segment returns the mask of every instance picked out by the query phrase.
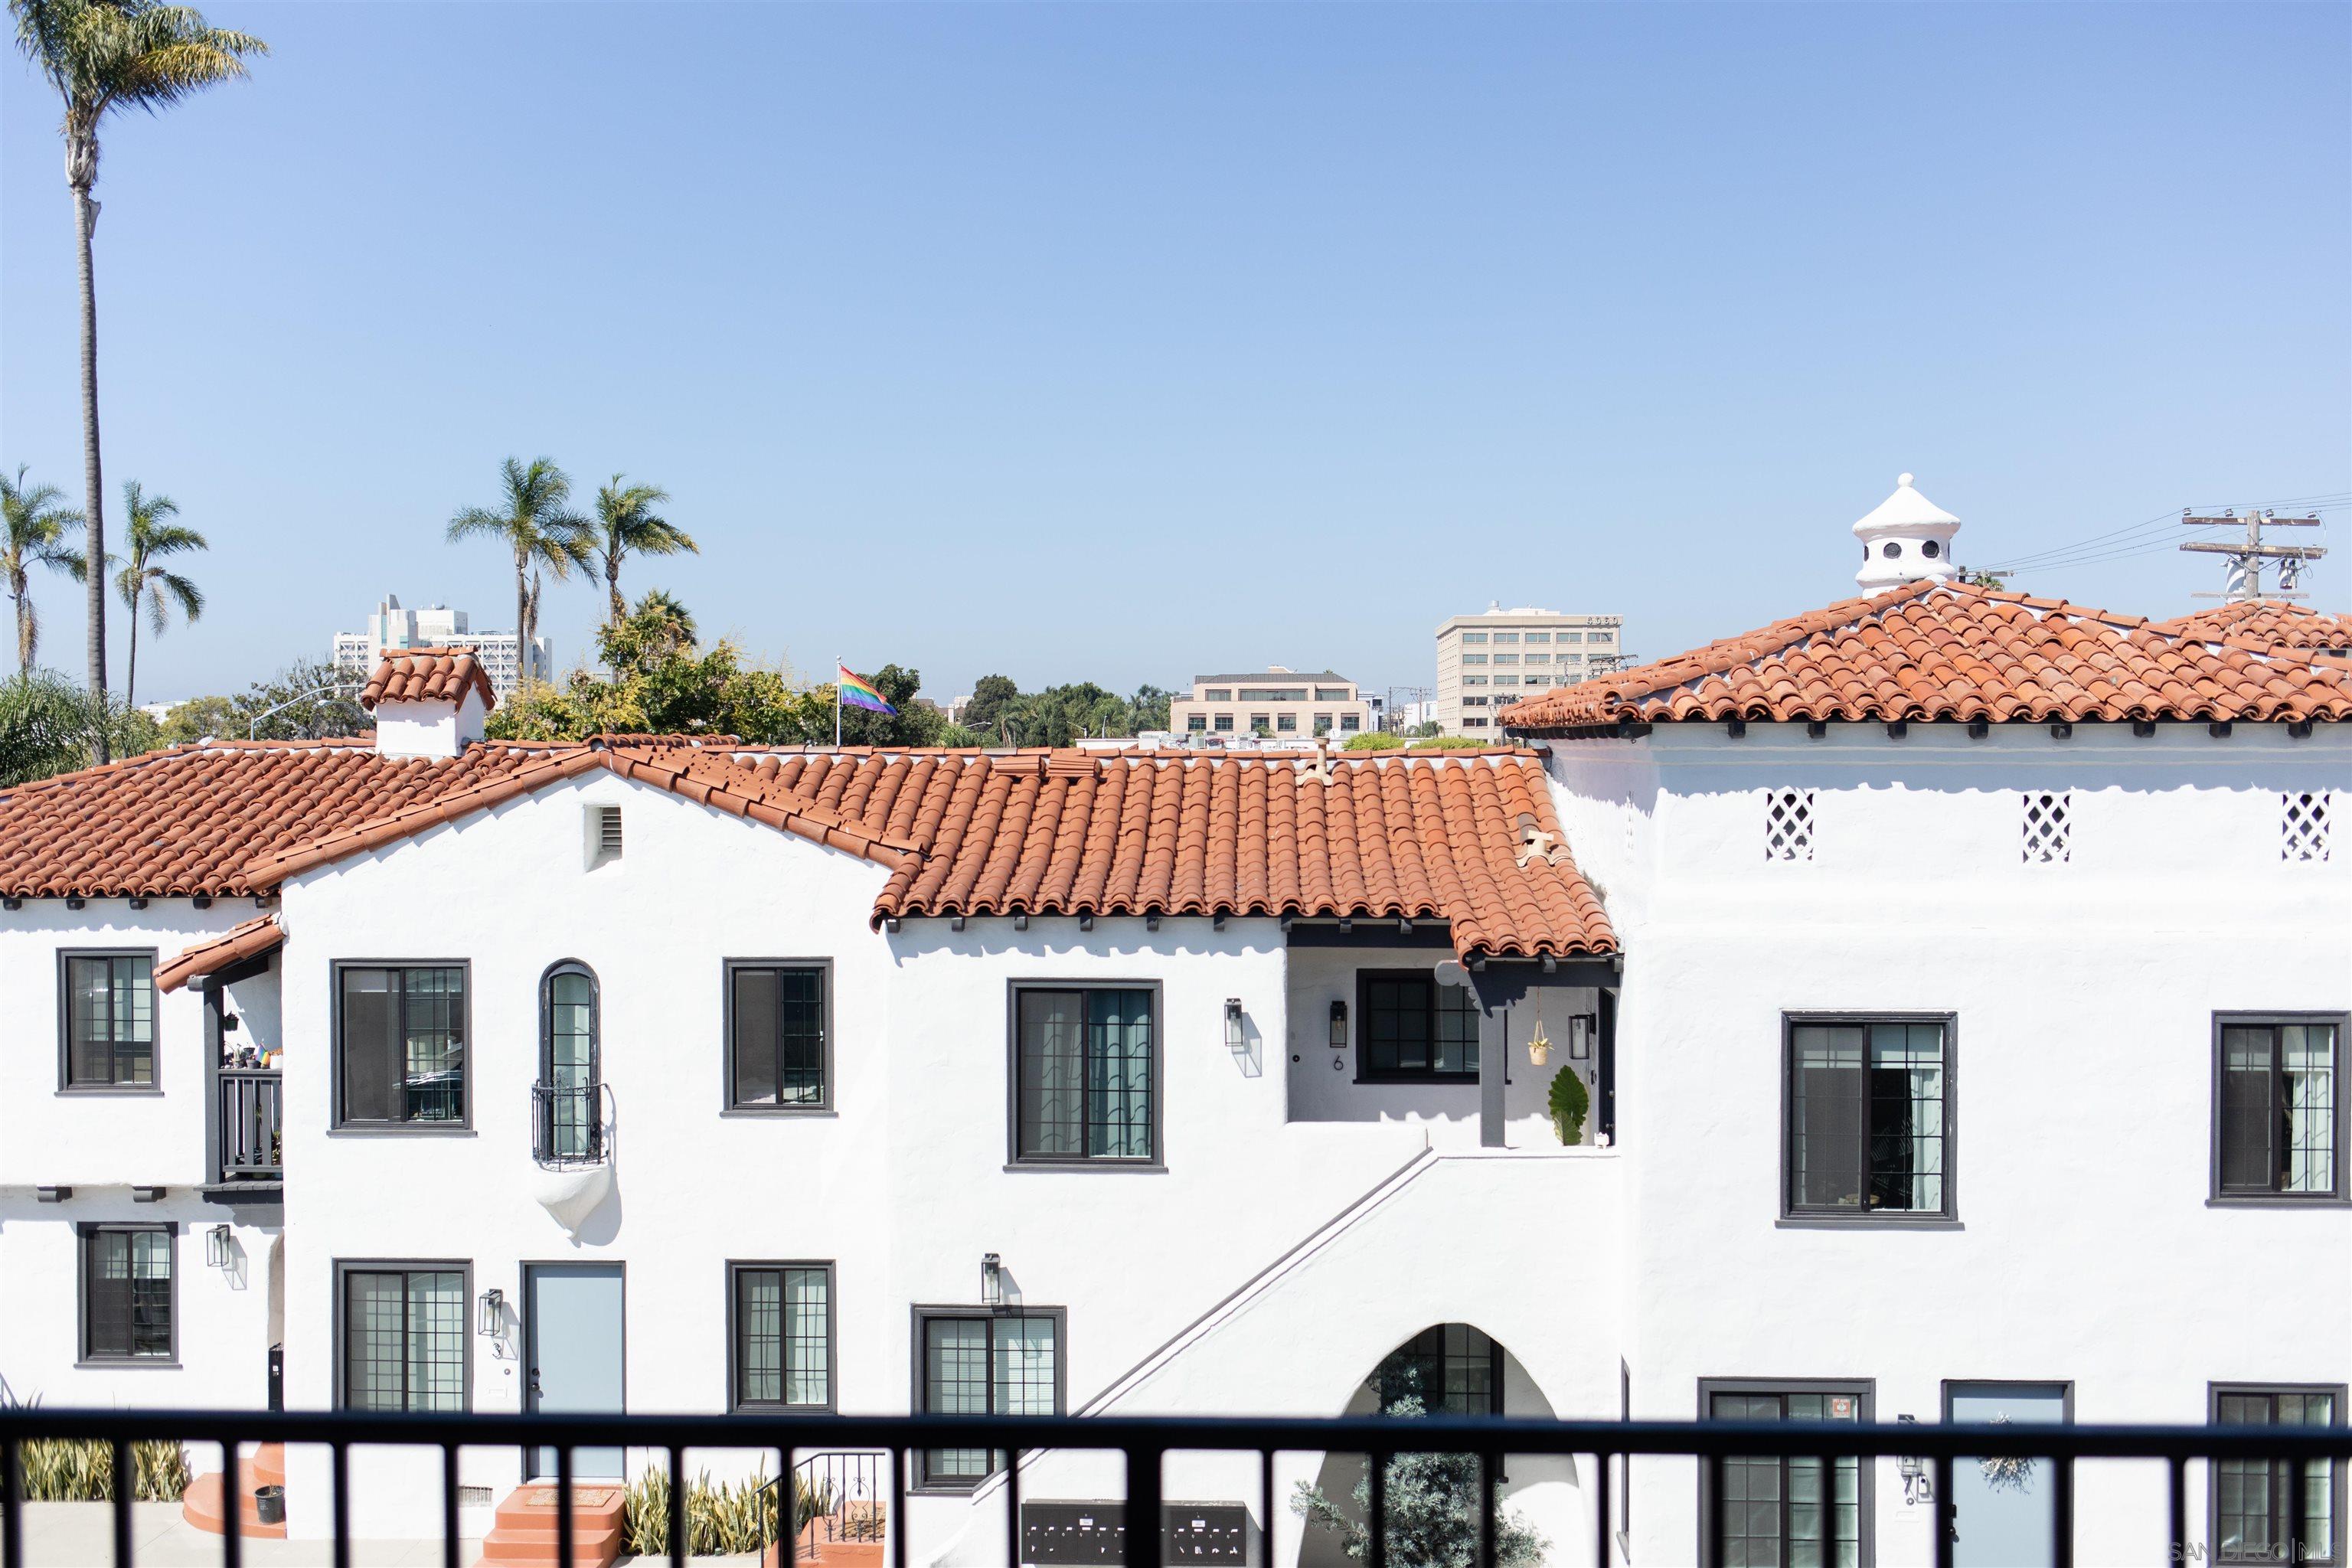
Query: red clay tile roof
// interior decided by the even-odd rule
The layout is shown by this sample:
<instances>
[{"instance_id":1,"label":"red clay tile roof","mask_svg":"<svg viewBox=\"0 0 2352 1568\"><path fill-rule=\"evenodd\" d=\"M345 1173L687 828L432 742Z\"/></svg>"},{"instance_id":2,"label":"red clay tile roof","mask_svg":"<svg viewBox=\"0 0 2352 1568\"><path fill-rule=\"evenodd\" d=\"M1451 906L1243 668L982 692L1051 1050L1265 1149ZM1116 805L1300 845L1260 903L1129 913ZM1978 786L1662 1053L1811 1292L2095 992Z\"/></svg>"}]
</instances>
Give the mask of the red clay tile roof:
<instances>
[{"instance_id":1,"label":"red clay tile roof","mask_svg":"<svg viewBox=\"0 0 2352 1568\"><path fill-rule=\"evenodd\" d=\"M1447 920L1458 952L1513 956L1614 952L1617 942L1605 914L1561 842L1539 760L1524 751L1277 757L1060 752L761 751L726 741L617 737L584 743L480 742L455 760L384 760L363 742L213 743L153 753L0 794L0 889L18 897L267 893L291 877L598 766L866 858L892 871L871 917L1034 914L1293 915ZM1528 831L1547 836L1525 854Z\"/></svg>"},{"instance_id":2,"label":"red clay tile roof","mask_svg":"<svg viewBox=\"0 0 2352 1568\"><path fill-rule=\"evenodd\" d=\"M2236 641L2270 647L2337 651L2352 649L2352 616L2326 614L2290 601L2263 599L2230 602L2153 625L2148 629L2160 635L2212 642Z\"/></svg>"},{"instance_id":3,"label":"red clay tile roof","mask_svg":"<svg viewBox=\"0 0 2352 1568\"><path fill-rule=\"evenodd\" d=\"M431 702L457 702L469 687L478 693L486 710L495 706L496 696L489 678L471 649L432 647L385 651L360 697L361 705L373 710L381 701Z\"/></svg>"},{"instance_id":4,"label":"red clay tile roof","mask_svg":"<svg viewBox=\"0 0 2352 1568\"><path fill-rule=\"evenodd\" d=\"M1963 584L1920 582L1873 597L1850 600L1675 658L1547 692L1504 710L1498 721L1512 731L1538 732L1631 721L2007 721L2156 720L2284 721L2352 718L2352 668L2252 647L2219 646L2164 633L2138 618Z\"/></svg>"},{"instance_id":5,"label":"red clay tile roof","mask_svg":"<svg viewBox=\"0 0 2352 1568\"><path fill-rule=\"evenodd\" d=\"M186 949L154 972L154 980L158 990L166 993L177 990L193 979L215 973L248 958L281 946L285 936L275 912L242 923L223 934Z\"/></svg>"}]
</instances>

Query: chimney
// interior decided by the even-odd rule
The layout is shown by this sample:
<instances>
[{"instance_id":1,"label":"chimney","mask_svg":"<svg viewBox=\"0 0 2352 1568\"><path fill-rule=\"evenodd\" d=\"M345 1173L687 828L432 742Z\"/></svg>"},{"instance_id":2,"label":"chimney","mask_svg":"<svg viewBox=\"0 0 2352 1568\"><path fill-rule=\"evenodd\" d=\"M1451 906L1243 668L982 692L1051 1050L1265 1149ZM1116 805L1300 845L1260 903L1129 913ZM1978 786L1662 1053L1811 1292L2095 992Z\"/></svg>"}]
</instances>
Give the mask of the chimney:
<instances>
[{"instance_id":1,"label":"chimney","mask_svg":"<svg viewBox=\"0 0 2352 1568\"><path fill-rule=\"evenodd\" d=\"M429 647L385 650L359 700L375 714L377 754L392 758L454 758L483 737L486 715L496 700L490 680L470 649Z\"/></svg>"},{"instance_id":2,"label":"chimney","mask_svg":"<svg viewBox=\"0 0 2352 1568\"><path fill-rule=\"evenodd\" d=\"M1895 492L1852 527L1863 546L1863 563L1854 579L1864 594L1874 594L1925 578L1945 581L1957 575L1950 545L1961 521L1934 505L1915 489L1913 474L1900 474Z\"/></svg>"}]
</instances>

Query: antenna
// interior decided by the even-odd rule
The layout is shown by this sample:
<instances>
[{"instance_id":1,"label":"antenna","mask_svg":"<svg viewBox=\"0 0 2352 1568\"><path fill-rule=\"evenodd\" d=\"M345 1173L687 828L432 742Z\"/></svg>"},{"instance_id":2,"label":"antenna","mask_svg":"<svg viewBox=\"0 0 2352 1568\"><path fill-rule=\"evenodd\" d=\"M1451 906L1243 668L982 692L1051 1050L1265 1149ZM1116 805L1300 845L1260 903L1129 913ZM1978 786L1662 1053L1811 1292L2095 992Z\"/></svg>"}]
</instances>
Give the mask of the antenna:
<instances>
[{"instance_id":1,"label":"antenna","mask_svg":"<svg viewBox=\"0 0 2352 1568\"><path fill-rule=\"evenodd\" d=\"M2179 546L2181 552L2221 554L2228 557L2228 589L2221 594L2200 593L2193 596L2250 601L2264 597L2261 582L2265 561L2280 562L2278 588L2272 597L2299 600L2308 595L2294 591L2303 563L2326 555L2325 547L2264 544L2262 532L2265 527L2316 527L2321 522L2315 512L2302 518L2277 518L2272 510L2249 510L2242 519L2230 508L2219 516L2196 515L2184 509L2181 521L2185 526L2206 527L2243 524L2245 531L2242 542L2189 542Z\"/></svg>"}]
</instances>

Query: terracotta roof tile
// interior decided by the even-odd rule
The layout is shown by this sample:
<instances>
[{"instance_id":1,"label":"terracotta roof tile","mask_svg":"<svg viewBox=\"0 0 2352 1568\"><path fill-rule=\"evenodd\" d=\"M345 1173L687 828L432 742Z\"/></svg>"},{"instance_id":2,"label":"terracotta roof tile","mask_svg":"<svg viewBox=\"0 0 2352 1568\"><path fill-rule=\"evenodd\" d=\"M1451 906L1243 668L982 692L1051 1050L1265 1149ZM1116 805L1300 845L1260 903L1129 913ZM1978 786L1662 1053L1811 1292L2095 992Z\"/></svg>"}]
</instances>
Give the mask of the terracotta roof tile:
<instances>
[{"instance_id":1,"label":"terracotta roof tile","mask_svg":"<svg viewBox=\"0 0 2352 1568\"><path fill-rule=\"evenodd\" d=\"M277 915L273 912L242 923L215 938L184 950L154 972L156 988L166 993L177 990L194 979L215 973L247 959L279 947L285 937Z\"/></svg>"},{"instance_id":2,"label":"terracotta roof tile","mask_svg":"<svg viewBox=\"0 0 2352 1568\"><path fill-rule=\"evenodd\" d=\"M362 707L373 710L382 701L432 702L457 702L469 687L479 694L486 710L496 704L496 696L488 676L470 648L430 647L384 651L359 700Z\"/></svg>"},{"instance_id":3,"label":"terracotta roof tile","mask_svg":"<svg viewBox=\"0 0 2352 1568\"><path fill-rule=\"evenodd\" d=\"M1463 955L1558 956L1617 951L1609 920L1564 847L1538 758L1520 750L1339 756L913 751L769 752L727 741L633 736L583 743L477 743L455 760L385 760L362 742L210 744L163 752L0 794L0 887L18 897L266 893L293 877L597 767L866 858L891 871L871 917L1035 914L1289 915L1445 920ZM1531 830L1544 853L1523 853Z\"/></svg>"},{"instance_id":4,"label":"terracotta roof tile","mask_svg":"<svg viewBox=\"0 0 2352 1568\"><path fill-rule=\"evenodd\" d=\"M2150 626L2149 629L2161 635L2210 642L2238 641L2266 647L2342 653L2352 649L2352 615L2327 614L2288 600L2262 599L2230 602Z\"/></svg>"},{"instance_id":5,"label":"terracotta roof tile","mask_svg":"<svg viewBox=\"0 0 2352 1568\"><path fill-rule=\"evenodd\" d=\"M1964 584L1920 582L1873 597L1853 599L1683 655L1545 693L1503 710L1498 721L1512 731L1535 732L1631 721L2019 721L2153 720L2286 721L2352 718L2352 668L2263 645L2204 641L2132 617Z\"/></svg>"}]
</instances>

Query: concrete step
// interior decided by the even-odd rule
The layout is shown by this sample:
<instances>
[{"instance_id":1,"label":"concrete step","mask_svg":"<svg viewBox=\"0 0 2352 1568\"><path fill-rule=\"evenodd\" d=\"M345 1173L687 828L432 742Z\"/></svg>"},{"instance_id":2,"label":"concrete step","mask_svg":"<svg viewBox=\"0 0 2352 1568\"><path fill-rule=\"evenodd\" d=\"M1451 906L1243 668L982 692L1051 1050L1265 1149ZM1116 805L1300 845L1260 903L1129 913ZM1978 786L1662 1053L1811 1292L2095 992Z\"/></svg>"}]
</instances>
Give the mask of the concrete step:
<instances>
[{"instance_id":1,"label":"concrete step","mask_svg":"<svg viewBox=\"0 0 2352 1568\"><path fill-rule=\"evenodd\" d=\"M491 1531L484 1538L478 1568L492 1564L556 1563L559 1552L557 1499L554 1486L533 1483L516 1489L498 1505ZM591 1483L573 1487L571 1510L574 1533L570 1568L609 1568L619 1554L625 1529L625 1494L620 1487Z\"/></svg>"}]
</instances>

